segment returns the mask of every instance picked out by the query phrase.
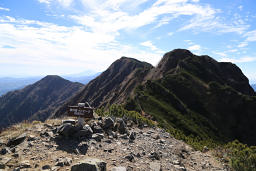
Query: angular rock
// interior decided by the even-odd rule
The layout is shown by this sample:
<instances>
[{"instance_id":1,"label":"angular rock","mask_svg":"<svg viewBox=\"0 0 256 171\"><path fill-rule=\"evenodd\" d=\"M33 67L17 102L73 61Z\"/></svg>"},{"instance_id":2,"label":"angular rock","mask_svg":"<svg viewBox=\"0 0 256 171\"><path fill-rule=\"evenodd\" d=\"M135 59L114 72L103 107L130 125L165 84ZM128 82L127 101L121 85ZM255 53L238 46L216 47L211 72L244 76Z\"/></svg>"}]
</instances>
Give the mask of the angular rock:
<instances>
[{"instance_id":1,"label":"angular rock","mask_svg":"<svg viewBox=\"0 0 256 171\"><path fill-rule=\"evenodd\" d=\"M27 137L27 141L35 141L36 140L36 136L34 135L30 135Z\"/></svg>"},{"instance_id":2,"label":"angular rock","mask_svg":"<svg viewBox=\"0 0 256 171\"><path fill-rule=\"evenodd\" d=\"M114 167L110 170L113 171L126 171L126 167Z\"/></svg>"},{"instance_id":3,"label":"angular rock","mask_svg":"<svg viewBox=\"0 0 256 171\"><path fill-rule=\"evenodd\" d=\"M6 166L4 166L6 165L0 162L0 169L5 169Z\"/></svg>"},{"instance_id":4,"label":"angular rock","mask_svg":"<svg viewBox=\"0 0 256 171\"><path fill-rule=\"evenodd\" d=\"M0 154L3 155L8 154L6 153L11 153L10 149L8 147L4 147L6 148L2 148L0 151Z\"/></svg>"},{"instance_id":5,"label":"angular rock","mask_svg":"<svg viewBox=\"0 0 256 171\"><path fill-rule=\"evenodd\" d=\"M12 156L12 157L17 158L19 157L19 154L18 153L14 153Z\"/></svg>"},{"instance_id":6,"label":"angular rock","mask_svg":"<svg viewBox=\"0 0 256 171\"><path fill-rule=\"evenodd\" d=\"M67 157L65 158L61 158L56 160L56 162L55 166L59 166L62 167L66 166L70 166L72 162L72 159Z\"/></svg>"},{"instance_id":7,"label":"angular rock","mask_svg":"<svg viewBox=\"0 0 256 171\"><path fill-rule=\"evenodd\" d=\"M150 162L150 170L153 171L161 171L161 164L157 162Z\"/></svg>"},{"instance_id":8,"label":"angular rock","mask_svg":"<svg viewBox=\"0 0 256 171\"><path fill-rule=\"evenodd\" d=\"M0 139L0 146L6 145L5 144L3 141L3 140Z\"/></svg>"},{"instance_id":9,"label":"angular rock","mask_svg":"<svg viewBox=\"0 0 256 171\"><path fill-rule=\"evenodd\" d=\"M76 123L76 120L72 119L65 119L67 120L63 120L62 123L63 124L69 123L73 125L77 124Z\"/></svg>"},{"instance_id":10,"label":"angular rock","mask_svg":"<svg viewBox=\"0 0 256 171\"><path fill-rule=\"evenodd\" d=\"M81 142L78 146L78 150L79 154L81 154L85 155L86 154L89 147L87 143L85 142Z\"/></svg>"},{"instance_id":11,"label":"angular rock","mask_svg":"<svg viewBox=\"0 0 256 171\"><path fill-rule=\"evenodd\" d=\"M71 167L71 171L106 171L106 163L103 161L99 159L88 158L84 160L82 160L76 164L75 164Z\"/></svg>"},{"instance_id":12,"label":"angular rock","mask_svg":"<svg viewBox=\"0 0 256 171\"><path fill-rule=\"evenodd\" d=\"M42 170L50 170L51 168L51 166L49 165L44 165L42 168Z\"/></svg>"},{"instance_id":13,"label":"angular rock","mask_svg":"<svg viewBox=\"0 0 256 171\"><path fill-rule=\"evenodd\" d=\"M15 168L11 171L20 171L20 168L18 166L17 168Z\"/></svg>"},{"instance_id":14,"label":"angular rock","mask_svg":"<svg viewBox=\"0 0 256 171\"><path fill-rule=\"evenodd\" d=\"M209 151L209 148L206 146L204 146L202 152L205 153Z\"/></svg>"},{"instance_id":15,"label":"angular rock","mask_svg":"<svg viewBox=\"0 0 256 171\"><path fill-rule=\"evenodd\" d=\"M179 171L186 171L186 168L182 166L178 165L174 165L175 169Z\"/></svg>"},{"instance_id":16,"label":"angular rock","mask_svg":"<svg viewBox=\"0 0 256 171\"><path fill-rule=\"evenodd\" d=\"M128 139L128 135L127 134L123 134L123 135L118 136L123 139Z\"/></svg>"},{"instance_id":17,"label":"angular rock","mask_svg":"<svg viewBox=\"0 0 256 171\"><path fill-rule=\"evenodd\" d=\"M77 133L76 132L74 136L78 138L84 137L88 138L92 138L91 137L93 133L93 131L89 125L85 125L81 131L80 129Z\"/></svg>"},{"instance_id":18,"label":"angular rock","mask_svg":"<svg viewBox=\"0 0 256 171\"><path fill-rule=\"evenodd\" d=\"M161 156L158 152L152 152L149 157L150 158L153 160L160 160Z\"/></svg>"},{"instance_id":19,"label":"angular rock","mask_svg":"<svg viewBox=\"0 0 256 171\"><path fill-rule=\"evenodd\" d=\"M124 157L130 161L130 162L134 161L134 157L133 154L130 154Z\"/></svg>"},{"instance_id":20,"label":"angular rock","mask_svg":"<svg viewBox=\"0 0 256 171\"><path fill-rule=\"evenodd\" d=\"M61 136L62 135L66 137L72 136L76 133L74 132L77 132L77 127L76 127L69 123L66 123L62 125L58 128L58 132Z\"/></svg>"},{"instance_id":21,"label":"angular rock","mask_svg":"<svg viewBox=\"0 0 256 171\"><path fill-rule=\"evenodd\" d=\"M28 168L32 168L31 167L29 160L25 160L21 162L19 166L20 169Z\"/></svg>"},{"instance_id":22,"label":"angular rock","mask_svg":"<svg viewBox=\"0 0 256 171\"><path fill-rule=\"evenodd\" d=\"M10 139L7 144L8 147L12 147L16 146L20 144L25 140L27 136L26 133L24 133L22 134L17 137Z\"/></svg>"},{"instance_id":23,"label":"angular rock","mask_svg":"<svg viewBox=\"0 0 256 171\"><path fill-rule=\"evenodd\" d=\"M52 131L50 131L46 132L40 133L40 136L43 137L51 137L52 138L54 136Z\"/></svg>"},{"instance_id":24,"label":"angular rock","mask_svg":"<svg viewBox=\"0 0 256 171\"><path fill-rule=\"evenodd\" d=\"M93 127L93 132L96 133L103 133L103 129L98 125L97 125Z\"/></svg>"},{"instance_id":25,"label":"angular rock","mask_svg":"<svg viewBox=\"0 0 256 171\"><path fill-rule=\"evenodd\" d=\"M136 132L131 132L129 136L130 141L131 140L135 140L136 138Z\"/></svg>"},{"instance_id":26,"label":"angular rock","mask_svg":"<svg viewBox=\"0 0 256 171\"><path fill-rule=\"evenodd\" d=\"M103 139L104 138L104 134L97 133L92 135L92 139L94 139L99 142L100 142L102 138Z\"/></svg>"},{"instance_id":27,"label":"angular rock","mask_svg":"<svg viewBox=\"0 0 256 171\"><path fill-rule=\"evenodd\" d=\"M106 119L105 117L103 124L103 128L104 130L111 129L114 127L114 120L112 118L108 117Z\"/></svg>"},{"instance_id":28,"label":"angular rock","mask_svg":"<svg viewBox=\"0 0 256 171\"><path fill-rule=\"evenodd\" d=\"M124 121L122 120L124 119L118 119L117 122L117 129L120 134L124 134L128 132L127 126L126 125Z\"/></svg>"}]
</instances>

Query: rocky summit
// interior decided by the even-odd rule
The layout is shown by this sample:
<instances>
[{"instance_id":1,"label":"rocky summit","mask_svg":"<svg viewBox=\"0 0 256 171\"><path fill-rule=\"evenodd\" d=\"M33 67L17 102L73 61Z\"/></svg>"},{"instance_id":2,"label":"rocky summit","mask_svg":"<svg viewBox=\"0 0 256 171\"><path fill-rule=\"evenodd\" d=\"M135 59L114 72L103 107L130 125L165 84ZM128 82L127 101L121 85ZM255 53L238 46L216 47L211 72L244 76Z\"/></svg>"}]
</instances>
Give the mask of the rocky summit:
<instances>
[{"instance_id":1,"label":"rocky summit","mask_svg":"<svg viewBox=\"0 0 256 171\"><path fill-rule=\"evenodd\" d=\"M141 170L150 171L171 170L175 171L204 170L215 171L229 170L226 164L217 161L210 151L206 150L202 152L195 150L183 142L175 139L168 133L164 130L156 127L150 127L145 124L139 127L135 122L124 118L106 117L98 117L87 122L83 125L79 125L75 119L55 119L44 122L22 123L14 126L2 132L0 142L0 169L7 170L54 170L89 171L118 171Z\"/></svg>"}]
</instances>

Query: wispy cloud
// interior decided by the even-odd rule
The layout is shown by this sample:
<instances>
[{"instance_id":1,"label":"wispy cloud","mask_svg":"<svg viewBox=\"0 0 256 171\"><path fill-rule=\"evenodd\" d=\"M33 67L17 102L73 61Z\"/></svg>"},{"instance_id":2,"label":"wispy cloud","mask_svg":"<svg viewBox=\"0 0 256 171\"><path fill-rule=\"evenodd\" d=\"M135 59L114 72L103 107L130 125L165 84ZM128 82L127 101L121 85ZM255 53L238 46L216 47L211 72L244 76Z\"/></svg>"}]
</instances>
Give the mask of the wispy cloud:
<instances>
[{"instance_id":1,"label":"wispy cloud","mask_svg":"<svg viewBox=\"0 0 256 171\"><path fill-rule=\"evenodd\" d=\"M115 40L115 35L103 33L87 31L84 27L78 26L73 26L67 27L45 22L41 22L32 20L16 19L12 17L0 18L0 53L2 54L0 64L8 64L31 65L37 67L41 66L58 67L60 72L64 72L69 68L74 68L74 72L82 71L86 68L96 71L100 71L104 69L114 61L122 56L129 56L155 64L158 62L161 56L158 52L150 52L141 50L136 47L135 46L123 43L121 44ZM7 42L9 47L13 48L6 48Z\"/></svg>"},{"instance_id":2,"label":"wispy cloud","mask_svg":"<svg viewBox=\"0 0 256 171\"><path fill-rule=\"evenodd\" d=\"M175 33L172 32L167 33L168 36L171 36Z\"/></svg>"},{"instance_id":3,"label":"wispy cloud","mask_svg":"<svg viewBox=\"0 0 256 171\"><path fill-rule=\"evenodd\" d=\"M58 2L60 4L65 7L69 7L72 3L74 0L56 0L58 1L52 0L38 0L40 3L44 3L48 5L49 5L54 2Z\"/></svg>"},{"instance_id":4,"label":"wispy cloud","mask_svg":"<svg viewBox=\"0 0 256 171\"><path fill-rule=\"evenodd\" d=\"M154 45L153 45L151 41L144 41L146 42L142 42L141 45L147 47L149 47L152 51L156 51L158 48Z\"/></svg>"},{"instance_id":5,"label":"wispy cloud","mask_svg":"<svg viewBox=\"0 0 256 171\"><path fill-rule=\"evenodd\" d=\"M214 51L213 53L223 58L223 57L227 57L227 53L226 52L222 52Z\"/></svg>"},{"instance_id":6,"label":"wispy cloud","mask_svg":"<svg viewBox=\"0 0 256 171\"><path fill-rule=\"evenodd\" d=\"M244 41L251 42L256 41L256 30L251 31L247 32L244 36L246 37L246 40Z\"/></svg>"},{"instance_id":7,"label":"wispy cloud","mask_svg":"<svg viewBox=\"0 0 256 171\"><path fill-rule=\"evenodd\" d=\"M244 63L256 61L256 57L244 57L240 58L236 58L238 59L230 58L221 58L220 60L221 62L225 62L240 63Z\"/></svg>"},{"instance_id":8,"label":"wispy cloud","mask_svg":"<svg viewBox=\"0 0 256 171\"><path fill-rule=\"evenodd\" d=\"M197 51L201 50L201 46L199 45L193 45L187 48L192 51Z\"/></svg>"},{"instance_id":9,"label":"wispy cloud","mask_svg":"<svg viewBox=\"0 0 256 171\"><path fill-rule=\"evenodd\" d=\"M246 32L246 31L249 27L249 25L243 24L235 24L237 25L231 24L227 24L214 14L210 14L212 15L204 16L200 16L198 15L192 18L189 22L190 23L185 23L185 24L181 29L180 27L179 31L190 30L192 30L196 32L200 32L204 31L204 32L223 33L236 33L241 35Z\"/></svg>"},{"instance_id":10,"label":"wispy cloud","mask_svg":"<svg viewBox=\"0 0 256 171\"><path fill-rule=\"evenodd\" d=\"M1 10L4 11L10 11L10 9L8 8L0 7L0 12Z\"/></svg>"},{"instance_id":11,"label":"wispy cloud","mask_svg":"<svg viewBox=\"0 0 256 171\"><path fill-rule=\"evenodd\" d=\"M190 3L186 0L177 0L173 1L165 0L159 0L154 3L149 7L137 13L132 15L126 12L121 8L128 0L121 1L117 4L113 4L113 0L101 1L92 1L94 2L84 0L84 5L89 8L89 13L82 15L74 15L70 17L79 23L93 30L99 30L107 32L114 32L122 30L132 29L136 29L150 24L155 24L155 28L156 28L168 23L171 19L182 15L186 15L190 16L197 15L205 17L214 14L216 11L208 6L203 6L194 3ZM163 17L163 15L167 15ZM101 26L104 25L104 27Z\"/></svg>"},{"instance_id":12,"label":"wispy cloud","mask_svg":"<svg viewBox=\"0 0 256 171\"><path fill-rule=\"evenodd\" d=\"M242 42L236 47L241 48L248 46L248 42L244 41L245 42Z\"/></svg>"}]
</instances>

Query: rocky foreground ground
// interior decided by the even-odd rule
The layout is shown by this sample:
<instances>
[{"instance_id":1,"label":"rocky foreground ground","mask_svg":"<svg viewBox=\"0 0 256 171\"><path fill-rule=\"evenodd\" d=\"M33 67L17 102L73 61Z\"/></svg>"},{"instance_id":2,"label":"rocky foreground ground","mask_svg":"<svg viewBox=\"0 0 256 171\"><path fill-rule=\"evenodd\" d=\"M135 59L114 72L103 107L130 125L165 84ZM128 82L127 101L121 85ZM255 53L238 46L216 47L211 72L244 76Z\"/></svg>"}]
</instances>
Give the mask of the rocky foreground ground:
<instances>
[{"instance_id":1,"label":"rocky foreground ground","mask_svg":"<svg viewBox=\"0 0 256 171\"><path fill-rule=\"evenodd\" d=\"M83 126L77 124L75 120L71 119L59 120L49 120L44 123L38 122L18 124L1 133L0 138L0 170L49 170L94 171L103 171L107 170L118 171L141 170L150 171L148 170L157 171L163 170L179 171L202 170L216 171L229 170L227 166L219 162L216 158L211 155L210 151L206 152L195 151L189 146L183 142L175 139L170 134L159 128L152 128L145 125L137 125L131 121L118 118L100 118L89 121Z\"/></svg>"}]
</instances>

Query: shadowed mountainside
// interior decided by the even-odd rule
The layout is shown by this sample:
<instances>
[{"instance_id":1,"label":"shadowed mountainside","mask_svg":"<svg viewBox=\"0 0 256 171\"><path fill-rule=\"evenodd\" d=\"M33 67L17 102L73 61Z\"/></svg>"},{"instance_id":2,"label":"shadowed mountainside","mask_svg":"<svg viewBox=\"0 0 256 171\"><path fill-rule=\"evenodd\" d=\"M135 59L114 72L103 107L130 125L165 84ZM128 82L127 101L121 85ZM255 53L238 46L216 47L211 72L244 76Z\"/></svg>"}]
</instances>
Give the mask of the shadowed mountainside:
<instances>
[{"instance_id":1,"label":"shadowed mountainside","mask_svg":"<svg viewBox=\"0 0 256 171\"><path fill-rule=\"evenodd\" d=\"M210 57L205 55L201 56L194 55L190 51L183 49L177 49L165 54L158 66L154 68L149 64L130 58L122 58L113 63L106 71L86 85L81 92L76 95L64 105L57 110L53 116L56 117L66 114L67 106L75 104L79 102L89 101L95 107L107 106L109 104L121 103L125 104L126 109L138 111L144 115L151 116L157 120L160 125L182 136L189 136L204 140L211 139L215 141L222 142L228 141L236 139L248 144L255 144L256 140L256 119L255 115L256 107L256 96L246 77L242 72L235 64L223 62L218 62Z\"/></svg>"},{"instance_id":2,"label":"shadowed mountainside","mask_svg":"<svg viewBox=\"0 0 256 171\"><path fill-rule=\"evenodd\" d=\"M256 90L256 84L253 84L252 87L254 90L255 92Z\"/></svg>"},{"instance_id":3,"label":"shadowed mountainside","mask_svg":"<svg viewBox=\"0 0 256 171\"><path fill-rule=\"evenodd\" d=\"M0 123L0 127L5 127L11 124L25 120L45 120L57 107L61 105L69 98L77 92L83 85L79 83L74 83L64 79L58 76L47 76L37 82L22 89L10 92L0 97L0 116L1 118Z\"/></svg>"},{"instance_id":4,"label":"shadowed mountainside","mask_svg":"<svg viewBox=\"0 0 256 171\"><path fill-rule=\"evenodd\" d=\"M108 69L96 78L88 83L77 95L72 98L59 109L57 111L53 116L60 116L66 114L68 105L73 105L82 102L89 101L92 106L97 107L106 106L107 104L122 103L131 95L134 88L142 82L145 76L150 70L153 66L145 62L141 62L135 59L123 57L113 63Z\"/></svg>"},{"instance_id":5,"label":"shadowed mountainside","mask_svg":"<svg viewBox=\"0 0 256 171\"><path fill-rule=\"evenodd\" d=\"M162 123L164 127L168 127L171 129L179 130L187 136L197 137L200 139L206 139L210 138L219 141L227 141L237 139L248 144L255 144L256 128L255 124L256 120L255 112L256 108L256 98L255 93L249 84L248 80L237 66L231 63L226 63L218 62L208 56L197 56L186 50L178 49L165 54L157 67L151 70L147 77L147 82L136 89L134 99L127 104L128 108L142 111L153 116Z\"/></svg>"}]
</instances>

